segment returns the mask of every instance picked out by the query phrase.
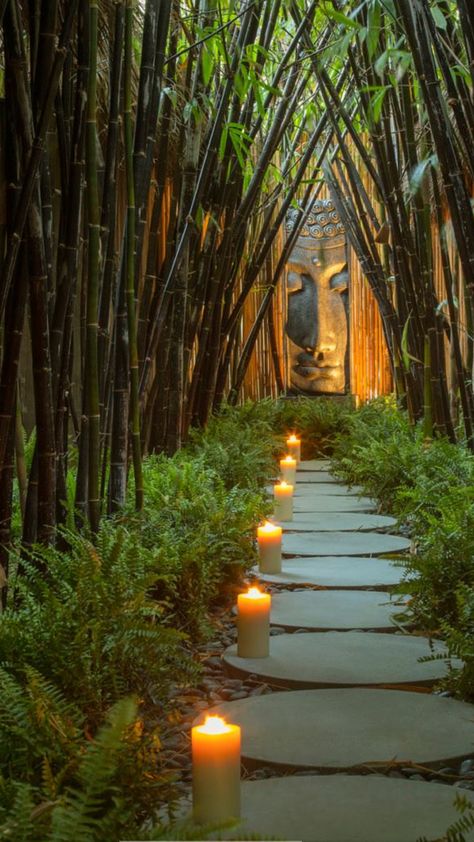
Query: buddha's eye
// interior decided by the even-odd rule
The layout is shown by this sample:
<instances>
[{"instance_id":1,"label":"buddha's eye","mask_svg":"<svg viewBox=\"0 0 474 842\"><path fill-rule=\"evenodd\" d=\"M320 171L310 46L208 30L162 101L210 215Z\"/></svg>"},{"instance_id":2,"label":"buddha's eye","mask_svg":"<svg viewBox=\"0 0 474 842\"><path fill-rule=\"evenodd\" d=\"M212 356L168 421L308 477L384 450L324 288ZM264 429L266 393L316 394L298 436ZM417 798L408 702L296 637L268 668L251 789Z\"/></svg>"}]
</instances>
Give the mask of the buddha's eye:
<instances>
[{"instance_id":1,"label":"buddha's eye","mask_svg":"<svg viewBox=\"0 0 474 842\"><path fill-rule=\"evenodd\" d=\"M303 277L300 272L289 270L287 277L287 289L289 294L294 293L302 290L303 286Z\"/></svg>"},{"instance_id":2,"label":"buddha's eye","mask_svg":"<svg viewBox=\"0 0 474 842\"><path fill-rule=\"evenodd\" d=\"M349 278L347 266L337 273L332 276L329 282L330 289L342 293L347 291L348 287Z\"/></svg>"}]
</instances>

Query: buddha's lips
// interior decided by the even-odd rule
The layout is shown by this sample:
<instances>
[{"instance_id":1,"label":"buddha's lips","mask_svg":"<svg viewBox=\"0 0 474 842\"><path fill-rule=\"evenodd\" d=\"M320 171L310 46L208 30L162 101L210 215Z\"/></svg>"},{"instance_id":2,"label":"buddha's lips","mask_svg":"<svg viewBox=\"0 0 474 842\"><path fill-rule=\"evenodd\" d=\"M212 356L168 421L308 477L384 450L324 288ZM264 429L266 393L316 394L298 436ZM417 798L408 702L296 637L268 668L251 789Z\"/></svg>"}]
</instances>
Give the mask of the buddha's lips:
<instances>
[{"instance_id":1,"label":"buddha's lips","mask_svg":"<svg viewBox=\"0 0 474 842\"><path fill-rule=\"evenodd\" d=\"M298 364L293 367L294 372L301 376L309 378L319 376L323 378L332 378L341 372L341 366L337 365L319 365L315 363L313 364Z\"/></svg>"}]
</instances>

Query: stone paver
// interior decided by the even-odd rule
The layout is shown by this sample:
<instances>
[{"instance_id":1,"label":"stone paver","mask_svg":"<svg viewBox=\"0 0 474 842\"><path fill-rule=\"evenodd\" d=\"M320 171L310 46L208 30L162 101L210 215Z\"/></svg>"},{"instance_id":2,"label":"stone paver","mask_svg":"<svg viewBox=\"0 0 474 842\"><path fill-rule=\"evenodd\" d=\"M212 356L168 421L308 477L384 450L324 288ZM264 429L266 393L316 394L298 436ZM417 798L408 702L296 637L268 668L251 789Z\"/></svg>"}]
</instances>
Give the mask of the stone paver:
<instances>
[{"instance_id":1,"label":"stone paver","mask_svg":"<svg viewBox=\"0 0 474 842\"><path fill-rule=\"evenodd\" d=\"M324 633L284 634L271 637L269 658L242 658L237 656L235 645L228 648L224 654L224 660L232 672L241 675L253 674L275 686L296 688L365 686L430 685L444 677L449 669L444 660L418 661L432 653L449 657L446 649L440 642L434 642L432 651L428 641L422 637L358 632L328 632ZM460 661L454 661L452 666L459 667Z\"/></svg>"},{"instance_id":2,"label":"stone paver","mask_svg":"<svg viewBox=\"0 0 474 842\"><path fill-rule=\"evenodd\" d=\"M321 459L307 460L303 460L299 463L298 467L298 471L317 471L321 470L325 471L329 470L330 466L330 460L322 458Z\"/></svg>"},{"instance_id":3,"label":"stone paver","mask_svg":"<svg viewBox=\"0 0 474 842\"><path fill-rule=\"evenodd\" d=\"M351 531L375 531L386 530L397 525L396 519L391 517L367 513L357 513L349 512L345 513L337 512L315 513L309 512L305 513L294 513L293 520L281 523L285 531L292 532Z\"/></svg>"},{"instance_id":4,"label":"stone paver","mask_svg":"<svg viewBox=\"0 0 474 842\"><path fill-rule=\"evenodd\" d=\"M378 555L389 553L406 551L410 549L410 541L405 538L388 534L376 533L350 532L331 532L287 533L283 535L282 550L284 554L292 556L314 556L318 555L325 556L332 555L336 556L353 555Z\"/></svg>"},{"instance_id":5,"label":"stone paver","mask_svg":"<svg viewBox=\"0 0 474 842\"><path fill-rule=\"evenodd\" d=\"M474 706L445 697L406 690L430 685L447 673L446 648L419 636L379 633L373 630L394 630L391 615L402 610L385 591L369 591L370 587L388 586L402 579L403 568L373 556L410 550L409 539L376 531L396 527L395 519L369 514L378 508L373 500L361 497L361 488L345 486L331 475L329 459L303 461L298 468L294 500L294 520L284 524L282 574L255 574L258 579L285 585L319 585L330 590L281 591L272 596L271 624L299 633L272 635L269 658L239 659L234 644L223 655L228 670L241 676L254 675L270 685L291 689L220 704L213 711L242 726L242 754L245 766L274 766L285 770L298 769L299 775L243 783L243 823L227 837L240 840L249 833L308 842L416 842L420 837L439 838L459 816L452 803L457 792L450 786L374 775L300 775L306 767L325 772L374 770L394 765L444 766L474 752ZM433 653L444 658L425 662L419 660ZM474 832L469 832L465 841L474 842Z\"/></svg>"},{"instance_id":6,"label":"stone paver","mask_svg":"<svg viewBox=\"0 0 474 842\"><path fill-rule=\"evenodd\" d=\"M306 497L313 498L317 496L324 496L331 495L340 496L353 495L357 497L361 495L363 490L360 486L348 486L334 482L309 483L297 482L294 493L295 497ZM268 485L266 488L269 494L273 494L273 485ZM275 477L275 482L278 480Z\"/></svg>"},{"instance_id":7,"label":"stone paver","mask_svg":"<svg viewBox=\"0 0 474 842\"><path fill-rule=\"evenodd\" d=\"M354 512L372 512L378 510L375 501L365 497L359 498L353 495L327 495L323 496L318 494L313 496L307 495L295 496L293 502L293 507L295 514L300 512L311 513L322 513L329 512L333 513Z\"/></svg>"},{"instance_id":8,"label":"stone paver","mask_svg":"<svg viewBox=\"0 0 474 842\"><path fill-rule=\"evenodd\" d=\"M452 787L437 783L429 784L417 781L391 779L378 776L343 775L317 776L305 775L246 782L242 786L242 821L236 830L226 831L225 838L242 840L253 834L275 839L298 840L302 842L417 842L418 838L439 839L448 827L460 817L453 804L454 794ZM466 842L474 842L474 830L466 834ZM469 801L473 801L472 794L462 791Z\"/></svg>"},{"instance_id":9,"label":"stone paver","mask_svg":"<svg viewBox=\"0 0 474 842\"><path fill-rule=\"evenodd\" d=\"M252 571L259 579L263 581L289 585L318 585L328 588L360 588L390 586L399 582L403 576L403 568L385 559L358 557L333 557L309 557L284 559L282 574L261 574L256 567Z\"/></svg>"},{"instance_id":10,"label":"stone paver","mask_svg":"<svg viewBox=\"0 0 474 842\"><path fill-rule=\"evenodd\" d=\"M359 486L349 486L333 482L309 483L297 482L294 492L295 496L303 497L308 495L312 497L319 495L324 496L328 495L343 496L349 495L360 496L364 490Z\"/></svg>"},{"instance_id":11,"label":"stone paver","mask_svg":"<svg viewBox=\"0 0 474 842\"><path fill-rule=\"evenodd\" d=\"M330 472L321 470L315 471L303 471L297 470L296 478L298 483L309 484L315 484L316 486L321 483L327 483L342 484Z\"/></svg>"},{"instance_id":12,"label":"stone paver","mask_svg":"<svg viewBox=\"0 0 474 842\"><path fill-rule=\"evenodd\" d=\"M428 765L445 765L474 751L474 710L472 705L436 695L396 690L368 689L325 689L276 692L239 701L222 703L211 710L242 727L242 756L253 764L328 770L340 770L372 764L386 764L397 762L402 765L412 762Z\"/></svg>"},{"instance_id":13,"label":"stone paver","mask_svg":"<svg viewBox=\"0 0 474 842\"><path fill-rule=\"evenodd\" d=\"M390 600L390 593L377 591L345 590L307 590L302 592L288 591L276 594L272 597L271 624L289 628L305 628L309 630L391 629L395 628L392 618L393 614L400 613L404 608Z\"/></svg>"}]
</instances>

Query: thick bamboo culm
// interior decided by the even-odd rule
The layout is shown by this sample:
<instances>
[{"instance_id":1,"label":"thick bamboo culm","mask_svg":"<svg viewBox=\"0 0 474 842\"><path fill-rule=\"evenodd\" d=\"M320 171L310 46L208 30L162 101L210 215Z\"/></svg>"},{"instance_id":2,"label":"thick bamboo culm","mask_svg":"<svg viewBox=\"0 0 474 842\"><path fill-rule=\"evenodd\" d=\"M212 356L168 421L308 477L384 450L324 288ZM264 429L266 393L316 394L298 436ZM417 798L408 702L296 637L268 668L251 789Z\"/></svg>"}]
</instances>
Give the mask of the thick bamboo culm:
<instances>
[{"instance_id":1,"label":"thick bamboo culm","mask_svg":"<svg viewBox=\"0 0 474 842\"><path fill-rule=\"evenodd\" d=\"M349 294L349 369L350 373L349 390L359 403L392 392L393 384L390 363L377 304L355 254L348 246L348 261L350 281ZM253 351L239 399L257 400L267 397L276 397L280 393L273 363L268 315L267 314ZM234 356L238 359L254 322L265 292L272 281L273 272L283 245L284 233L283 229L274 245L266 264L245 304ZM288 385L288 362L285 337L286 309L286 282L283 276L277 285L273 301L273 307L279 363L284 382ZM171 184L167 185L163 199L157 261L159 267L166 251L166 220L169 216L171 204ZM439 299L444 300L443 281L438 231L433 220L433 261L435 284ZM463 284L459 283L457 293L460 309L460 337L464 359L468 354L468 332L465 315ZM460 279L455 262L456 251L448 225L448 242L454 278ZM364 178L364 184L375 206L376 204L370 180ZM447 368L448 378L451 386L452 368L448 363ZM448 342L445 349L448 361L450 352ZM28 402L24 400L25 408L29 411ZM26 359L22 364L23 371L27 364ZM241 292L237 287L235 297ZM328 197L327 190L321 195Z\"/></svg>"}]
</instances>

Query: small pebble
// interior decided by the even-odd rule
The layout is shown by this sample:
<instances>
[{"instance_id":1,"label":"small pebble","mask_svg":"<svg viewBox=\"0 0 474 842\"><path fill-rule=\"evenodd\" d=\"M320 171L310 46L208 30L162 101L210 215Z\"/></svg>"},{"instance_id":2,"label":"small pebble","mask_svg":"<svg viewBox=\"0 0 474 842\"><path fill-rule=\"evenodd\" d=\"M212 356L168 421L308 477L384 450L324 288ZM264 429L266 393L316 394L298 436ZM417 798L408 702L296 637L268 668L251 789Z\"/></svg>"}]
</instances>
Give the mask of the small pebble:
<instances>
[{"instance_id":1,"label":"small pebble","mask_svg":"<svg viewBox=\"0 0 474 842\"><path fill-rule=\"evenodd\" d=\"M226 679L224 685L225 683L225 687L233 688L235 689L239 689L243 686L243 681L240 679Z\"/></svg>"},{"instance_id":2,"label":"small pebble","mask_svg":"<svg viewBox=\"0 0 474 842\"><path fill-rule=\"evenodd\" d=\"M221 697L220 693L218 693L213 691L209 693L209 697L212 702L219 703L222 701L222 697Z\"/></svg>"},{"instance_id":3,"label":"small pebble","mask_svg":"<svg viewBox=\"0 0 474 842\"><path fill-rule=\"evenodd\" d=\"M195 706L196 710L204 710L208 708L208 706L209 706L207 701L203 700L204 701L200 701L196 702Z\"/></svg>"},{"instance_id":4,"label":"small pebble","mask_svg":"<svg viewBox=\"0 0 474 842\"><path fill-rule=\"evenodd\" d=\"M455 787L464 789L473 790L474 790L474 781L457 781L454 785Z\"/></svg>"},{"instance_id":5,"label":"small pebble","mask_svg":"<svg viewBox=\"0 0 474 842\"><path fill-rule=\"evenodd\" d=\"M236 691L234 689L223 687L219 692L220 695L222 699L226 700L226 701L231 699Z\"/></svg>"},{"instance_id":6,"label":"small pebble","mask_svg":"<svg viewBox=\"0 0 474 842\"><path fill-rule=\"evenodd\" d=\"M418 774L413 774L409 776L410 778L410 780L425 781L425 779L422 775Z\"/></svg>"},{"instance_id":7,"label":"small pebble","mask_svg":"<svg viewBox=\"0 0 474 842\"><path fill-rule=\"evenodd\" d=\"M274 626L270 628L270 635L273 636L283 634L287 633L285 629L277 626Z\"/></svg>"},{"instance_id":8,"label":"small pebble","mask_svg":"<svg viewBox=\"0 0 474 842\"><path fill-rule=\"evenodd\" d=\"M268 771L265 767L255 770L255 771L252 776L252 778L256 780L260 779L264 779L269 776L268 775Z\"/></svg>"},{"instance_id":9,"label":"small pebble","mask_svg":"<svg viewBox=\"0 0 474 842\"><path fill-rule=\"evenodd\" d=\"M221 668L222 666L222 658L213 656L206 660L205 664L207 668L208 667Z\"/></svg>"},{"instance_id":10,"label":"small pebble","mask_svg":"<svg viewBox=\"0 0 474 842\"><path fill-rule=\"evenodd\" d=\"M470 772L474 769L474 760L472 759L466 759L461 763L460 767L459 772L461 775L465 775Z\"/></svg>"},{"instance_id":11,"label":"small pebble","mask_svg":"<svg viewBox=\"0 0 474 842\"><path fill-rule=\"evenodd\" d=\"M259 696L264 694L268 692L268 688L265 684L255 688L251 690L249 695L254 696Z\"/></svg>"},{"instance_id":12,"label":"small pebble","mask_svg":"<svg viewBox=\"0 0 474 842\"><path fill-rule=\"evenodd\" d=\"M230 696L230 700L232 701L236 701L238 700L247 698L248 694L246 691L236 691L238 692L233 692Z\"/></svg>"},{"instance_id":13,"label":"small pebble","mask_svg":"<svg viewBox=\"0 0 474 842\"><path fill-rule=\"evenodd\" d=\"M218 682L214 679L205 678L201 683L201 686L206 690L211 690L215 689L218 685Z\"/></svg>"},{"instance_id":14,"label":"small pebble","mask_svg":"<svg viewBox=\"0 0 474 842\"><path fill-rule=\"evenodd\" d=\"M183 764L181 758L171 758L167 760L165 765L169 768L175 769L177 768L181 768Z\"/></svg>"}]
</instances>

